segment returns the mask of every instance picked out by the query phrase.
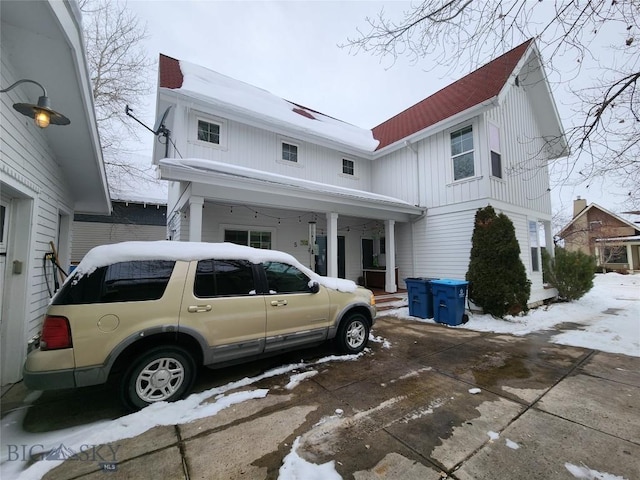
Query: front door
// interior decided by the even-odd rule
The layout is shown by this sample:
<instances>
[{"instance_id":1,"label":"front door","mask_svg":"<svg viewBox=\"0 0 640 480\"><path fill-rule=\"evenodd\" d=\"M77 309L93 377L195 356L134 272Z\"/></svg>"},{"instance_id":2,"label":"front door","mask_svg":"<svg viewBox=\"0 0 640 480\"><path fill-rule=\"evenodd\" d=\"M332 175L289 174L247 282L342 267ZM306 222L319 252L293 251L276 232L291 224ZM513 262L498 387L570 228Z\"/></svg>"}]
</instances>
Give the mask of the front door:
<instances>
[{"instance_id":1,"label":"front door","mask_svg":"<svg viewBox=\"0 0 640 480\"><path fill-rule=\"evenodd\" d=\"M327 275L327 236L318 236L316 240L318 247L318 253L316 256L315 267L314 271L320 275L325 276ZM345 243L345 236L338 236L338 250L337 254L338 264L338 278L345 278L346 273L345 260L345 254L346 250Z\"/></svg>"}]
</instances>

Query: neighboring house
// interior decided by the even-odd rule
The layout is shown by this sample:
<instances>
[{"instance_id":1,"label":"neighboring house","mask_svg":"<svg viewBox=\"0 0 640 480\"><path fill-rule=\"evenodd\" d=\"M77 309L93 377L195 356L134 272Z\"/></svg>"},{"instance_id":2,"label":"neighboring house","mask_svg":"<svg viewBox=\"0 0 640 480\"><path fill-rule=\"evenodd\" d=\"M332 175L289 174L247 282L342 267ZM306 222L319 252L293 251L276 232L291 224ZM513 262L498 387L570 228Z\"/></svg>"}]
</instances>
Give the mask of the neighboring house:
<instances>
[{"instance_id":1,"label":"neighboring house","mask_svg":"<svg viewBox=\"0 0 640 480\"><path fill-rule=\"evenodd\" d=\"M111 216L83 214L78 213L74 216L73 227L73 242L71 256L71 265L77 265L91 248L99 245L110 244L126 241L140 241L165 240L167 231L166 212L166 202L162 201L120 200L113 199L112 204L112 212Z\"/></svg>"},{"instance_id":2,"label":"neighboring house","mask_svg":"<svg viewBox=\"0 0 640 480\"><path fill-rule=\"evenodd\" d=\"M1 230L0 253L1 330L0 361L2 386L19 380L29 338L38 332L47 306L50 300L43 265L44 256L52 250L50 241L57 251L59 263L64 266L70 262L72 220L75 213L110 214L110 202L93 105L91 84L86 64L82 37L80 13L75 2L49 1L4 1L0 2L1 32L1 52L0 89L6 89L21 79L34 80L45 88L53 109L69 118L70 124L38 128L33 120L16 110L15 104L34 104L39 96L44 96L43 90L34 83L23 83L0 95L1 107L0 148L1 190L0 219ZM53 115L54 122L61 118Z\"/></svg>"},{"instance_id":3,"label":"neighboring house","mask_svg":"<svg viewBox=\"0 0 640 480\"><path fill-rule=\"evenodd\" d=\"M556 235L564 241L565 248L570 251L579 251L596 257L597 265L606 270L625 271L640 271L640 227L596 204L587 205L587 201L578 197L574 202L573 219Z\"/></svg>"},{"instance_id":4,"label":"neighboring house","mask_svg":"<svg viewBox=\"0 0 640 480\"><path fill-rule=\"evenodd\" d=\"M407 277L466 278L476 210L489 204L508 215L513 222L532 287L532 305L557 294L542 285L541 248L552 244L548 160L567 155L566 141L536 45L530 40L369 131L356 127L197 65L160 55L157 112L159 118L171 107L163 125L170 131L169 152L165 152L166 139L156 143L153 155L162 179L170 181L168 203L168 235L178 241L227 241L284 250L322 274L344 277L395 293Z\"/></svg>"}]
</instances>

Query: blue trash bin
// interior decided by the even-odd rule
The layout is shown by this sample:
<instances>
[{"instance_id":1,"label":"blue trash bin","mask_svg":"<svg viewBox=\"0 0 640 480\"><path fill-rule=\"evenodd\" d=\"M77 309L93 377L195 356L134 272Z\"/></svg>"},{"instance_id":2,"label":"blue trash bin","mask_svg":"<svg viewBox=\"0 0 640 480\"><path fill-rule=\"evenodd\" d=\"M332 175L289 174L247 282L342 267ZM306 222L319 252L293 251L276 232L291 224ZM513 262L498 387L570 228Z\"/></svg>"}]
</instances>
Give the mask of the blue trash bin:
<instances>
[{"instance_id":1,"label":"blue trash bin","mask_svg":"<svg viewBox=\"0 0 640 480\"><path fill-rule=\"evenodd\" d=\"M421 318L434 318L433 301L431 287L432 278L407 278L404 280L407 287L409 311L409 315Z\"/></svg>"},{"instance_id":2,"label":"blue trash bin","mask_svg":"<svg viewBox=\"0 0 640 480\"><path fill-rule=\"evenodd\" d=\"M454 326L466 322L465 307L465 303L467 288L469 282L465 281L448 279L431 280L431 287L433 300L434 318L436 322L442 323Z\"/></svg>"}]
</instances>

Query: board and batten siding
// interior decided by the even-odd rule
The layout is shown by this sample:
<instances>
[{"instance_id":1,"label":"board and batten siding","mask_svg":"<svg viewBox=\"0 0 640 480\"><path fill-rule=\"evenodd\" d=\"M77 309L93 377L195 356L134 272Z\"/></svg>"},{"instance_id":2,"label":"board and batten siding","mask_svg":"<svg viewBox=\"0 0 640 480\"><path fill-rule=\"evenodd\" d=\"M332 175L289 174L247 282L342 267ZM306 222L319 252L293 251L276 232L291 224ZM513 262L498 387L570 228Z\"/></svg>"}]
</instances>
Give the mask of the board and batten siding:
<instances>
[{"instance_id":1,"label":"board and batten siding","mask_svg":"<svg viewBox=\"0 0 640 480\"><path fill-rule=\"evenodd\" d=\"M411 204L416 205L420 203L420 199L418 195L418 178L416 174L417 166L417 162L416 153L408 147L404 147L374 161L373 165L372 182L373 192L379 194L401 199ZM416 144L411 147L416 149Z\"/></svg>"},{"instance_id":2,"label":"board and batten siding","mask_svg":"<svg viewBox=\"0 0 640 480\"><path fill-rule=\"evenodd\" d=\"M207 159L297 178L358 190L371 191L371 161L322 146L224 118L204 114L190 109L189 114L178 116L180 120L188 122L186 128L182 125L177 131L189 140L182 141L184 158ZM197 118L222 124L222 138L220 146L197 141ZM281 160L281 141L298 146L298 163ZM343 157L354 162L354 175L343 174L342 166Z\"/></svg>"},{"instance_id":3,"label":"board and batten siding","mask_svg":"<svg viewBox=\"0 0 640 480\"><path fill-rule=\"evenodd\" d=\"M491 177L491 197L501 201L543 214L551 216L551 202L548 189L550 185L547 160L544 156L546 151L545 143L531 105L532 98L524 88L512 87L507 91L502 105L487 112L486 118L500 128L501 139L503 175L502 179Z\"/></svg>"},{"instance_id":4,"label":"board and batten siding","mask_svg":"<svg viewBox=\"0 0 640 480\"><path fill-rule=\"evenodd\" d=\"M37 127L31 119L16 113L12 106L15 103L29 103L33 101L31 88L26 94L24 86L19 86L0 96L2 107L0 112L2 135L0 150L2 158L2 178L1 185L3 196L10 198L8 259L13 258L22 262L22 273L15 274L11 282L4 283L4 287L21 291L3 291L4 298L11 298L11 305L3 305L2 337L12 339L2 343L3 382L17 381L21 376L21 365L26 353L26 340L40 330L42 319L50 300L42 264L43 255L51 251L50 242L54 242L58 251L60 260L68 263L70 250L70 222L66 219L73 213L73 203L66 180L46 140L46 133ZM6 87L18 80L8 56L3 48L1 56L0 83ZM2 44L8 41L5 37L12 27L3 23ZM48 134L55 135L55 128L65 128L54 126ZM68 230L60 232L60 225ZM20 311L20 318L14 313ZM21 275L25 279L14 278ZM15 288L20 283L22 288Z\"/></svg>"}]
</instances>

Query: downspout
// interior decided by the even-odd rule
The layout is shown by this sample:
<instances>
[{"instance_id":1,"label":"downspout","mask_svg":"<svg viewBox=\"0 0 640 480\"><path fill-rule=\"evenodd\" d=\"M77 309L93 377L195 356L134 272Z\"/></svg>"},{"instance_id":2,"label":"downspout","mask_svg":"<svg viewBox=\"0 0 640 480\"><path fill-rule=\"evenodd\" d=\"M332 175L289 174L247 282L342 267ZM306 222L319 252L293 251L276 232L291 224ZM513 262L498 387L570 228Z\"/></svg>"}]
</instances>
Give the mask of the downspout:
<instances>
[{"instance_id":1,"label":"downspout","mask_svg":"<svg viewBox=\"0 0 640 480\"><path fill-rule=\"evenodd\" d=\"M415 178L416 178L415 191L416 193L414 199L415 200L414 205L420 205L420 170L419 157L417 147L414 147L409 140L405 140L404 143L407 148L414 153L415 157L415 169L416 173ZM412 271L411 276L415 276L416 268L416 261L414 253L414 226L416 222L424 218L426 214L425 211L421 216L416 219L411 221L411 241L410 245L411 247Z\"/></svg>"},{"instance_id":2,"label":"downspout","mask_svg":"<svg viewBox=\"0 0 640 480\"><path fill-rule=\"evenodd\" d=\"M418 151L416 147L415 149L412 144L406 139L404 143L408 149L414 153L415 157L415 164L416 178L415 193L416 197L414 203L416 206L420 205L420 172Z\"/></svg>"}]
</instances>

